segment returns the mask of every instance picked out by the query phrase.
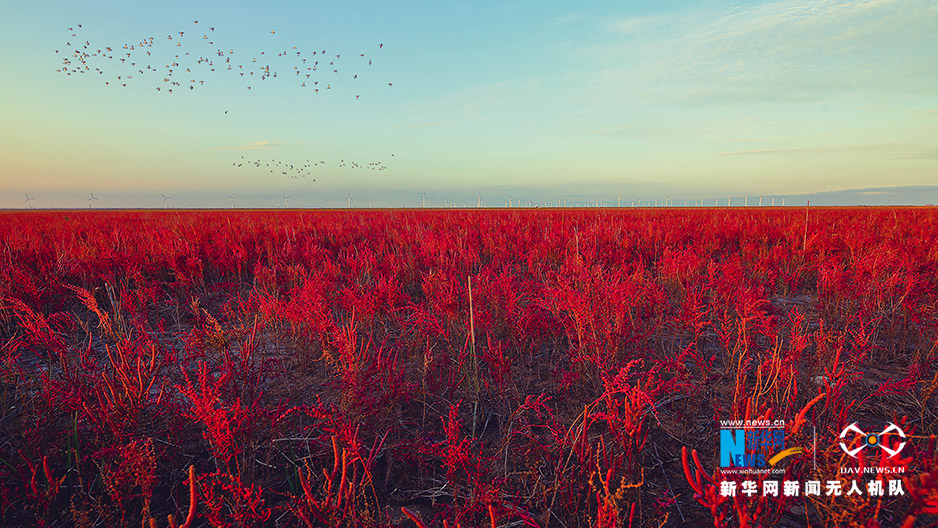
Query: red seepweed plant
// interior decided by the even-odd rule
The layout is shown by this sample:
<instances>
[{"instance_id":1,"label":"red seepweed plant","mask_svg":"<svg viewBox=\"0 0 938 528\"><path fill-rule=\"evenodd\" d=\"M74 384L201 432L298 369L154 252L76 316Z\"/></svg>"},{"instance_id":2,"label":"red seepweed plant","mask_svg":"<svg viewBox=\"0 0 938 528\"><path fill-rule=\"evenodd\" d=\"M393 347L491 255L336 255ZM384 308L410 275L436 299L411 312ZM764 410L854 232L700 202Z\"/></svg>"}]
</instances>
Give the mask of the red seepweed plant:
<instances>
[{"instance_id":1,"label":"red seepweed plant","mask_svg":"<svg viewBox=\"0 0 938 528\"><path fill-rule=\"evenodd\" d=\"M592 210L35 212L0 214L0 524L14 526L133 526L186 513L182 526L555 526L807 525L930 526L937 521L932 435L937 432L938 214L933 208L812 209L808 223L801 209ZM722 496L713 458L719 444L718 419L784 419L787 443L807 450L784 461L785 479L844 479L840 433L854 421L871 431L890 421L906 432L907 450L893 459L863 452L865 467L901 467L905 494L885 497Z\"/></svg>"}]
</instances>

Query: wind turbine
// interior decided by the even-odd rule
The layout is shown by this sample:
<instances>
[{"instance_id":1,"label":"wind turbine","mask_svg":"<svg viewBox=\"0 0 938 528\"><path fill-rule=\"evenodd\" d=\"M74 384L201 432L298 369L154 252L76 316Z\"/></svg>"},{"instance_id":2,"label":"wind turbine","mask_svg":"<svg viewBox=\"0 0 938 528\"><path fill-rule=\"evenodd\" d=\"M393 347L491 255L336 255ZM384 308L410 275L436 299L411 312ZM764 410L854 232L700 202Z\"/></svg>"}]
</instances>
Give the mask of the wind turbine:
<instances>
[{"instance_id":1,"label":"wind turbine","mask_svg":"<svg viewBox=\"0 0 938 528\"><path fill-rule=\"evenodd\" d=\"M31 204L31 202L35 199L26 194L25 195L26 197L25 202L28 208L31 209L33 208Z\"/></svg>"},{"instance_id":2,"label":"wind turbine","mask_svg":"<svg viewBox=\"0 0 938 528\"><path fill-rule=\"evenodd\" d=\"M425 208L426 206L426 197L425 193L421 195L422 199L422 208Z\"/></svg>"},{"instance_id":3,"label":"wind turbine","mask_svg":"<svg viewBox=\"0 0 938 528\"><path fill-rule=\"evenodd\" d=\"M369 199L369 208L372 208L373 199L370 196Z\"/></svg>"},{"instance_id":4,"label":"wind turbine","mask_svg":"<svg viewBox=\"0 0 938 528\"><path fill-rule=\"evenodd\" d=\"M282 196L284 199L284 207L285 209L288 208L288 200L290 196L288 195L282 195Z\"/></svg>"},{"instance_id":5,"label":"wind turbine","mask_svg":"<svg viewBox=\"0 0 938 528\"><path fill-rule=\"evenodd\" d=\"M349 210L351 207L351 203L352 199L350 193L349 193L347 197L347 202Z\"/></svg>"},{"instance_id":6,"label":"wind turbine","mask_svg":"<svg viewBox=\"0 0 938 528\"><path fill-rule=\"evenodd\" d=\"M235 205L235 201L237 198L237 196L228 195L228 197L230 200L231 204L231 208L234 209Z\"/></svg>"},{"instance_id":7,"label":"wind turbine","mask_svg":"<svg viewBox=\"0 0 938 528\"><path fill-rule=\"evenodd\" d=\"M167 208L167 201L173 197L160 193L163 199L163 203L164 209Z\"/></svg>"},{"instance_id":8,"label":"wind turbine","mask_svg":"<svg viewBox=\"0 0 938 528\"><path fill-rule=\"evenodd\" d=\"M89 204L89 208L94 209L94 202L99 200L94 195L92 191L88 200Z\"/></svg>"}]
</instances>

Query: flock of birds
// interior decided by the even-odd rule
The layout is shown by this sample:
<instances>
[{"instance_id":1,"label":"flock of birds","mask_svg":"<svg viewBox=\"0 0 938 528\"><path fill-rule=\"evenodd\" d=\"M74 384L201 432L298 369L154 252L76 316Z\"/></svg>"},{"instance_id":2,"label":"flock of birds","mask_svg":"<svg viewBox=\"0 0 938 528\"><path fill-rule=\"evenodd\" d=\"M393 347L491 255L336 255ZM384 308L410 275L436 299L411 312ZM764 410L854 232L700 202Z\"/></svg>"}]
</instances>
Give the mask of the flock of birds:
<instances>
[{"instance_id":1,"label":"flock of birds","mask_svg":"<svg viewBox=\"0 0 938 528\"><path fill-rule=\"evenodd\" d=\"M231 165L238 168L252 168L265 170L272 174L288 175L292 178L311 176L313 170L327 165L324 160L314 161L308 159L301 163L292 163L277 159L263 160L259 159L253 160L242 157ZM358 169L376 171L384 171L388 168L385 164L379 161L363 164L342 159L335 165L339 168ZM317 181L313 177L311 181Z\"/></svg>"},{"instance_id":2,"label":"flock of birds","mask_svg":"<svg viewBox=\"0 0 938 528\"><path fill-rule=\"evenodd\" d=\"M57 71L67 76L78 75L100 75L105 85L123 87L144 79L152 79L157 92L171 93L182 91L193 91L204 86L207 80L214 75L225 74L239 81L248 91L262 82L271 82L275 79L290 79L300 87L315 93L336 89L346 80L356 82L363 71L373 64L373 58L361 52L349 56L320 49L309 50L293 45L270 42L275 48L246 54L216 43L215 27L206 27L195 20L189 30L178 31L163 37L147 36L135 42L109 46L93 44L82 35L82 23L68 28L69 36L64 49L56 49L54 53L62 55L62 65ZM377 43L377 50L383 49L383 43ZM355 100L361 95L352 90ZM276 35L276 30L271 30L269 35ZM394 86L392 82L387 82L388 87Z\"/></svg>"},{"instance_id":3,"label":"flock of birds","mask_svg":"<svg viewBox=\"0 0 938 528\"><path fill-rule=\"evenodd\" d=\"M239 89L256 90L261 83L290 82L313 94L345 91L357 100L361 97L356 88L377 58L362 51L351 54L337 53L284 43L274 29L269 32L269 48L253 52L245 52L221 45L223 30L193 20L190 27L162 36L149 35L135 41L116 45L93 44L86 28L79 24L69 27L65 47L54 50L63 60L57 71L66 76L98 76L105 86L126 88L133 83L146 84L157 92L168 94L195 91L214 82L235 84ZM328 166L324 160L296 163L275 159L252 160L242 157L232 163L232 167L261 169L273 175L314 180L312 170ZM333 168L384 171L389 167L380 161L361 163L344 159L329 165ZM88 200L88 206L93 209L98 200L92 193ZM34 199L27 195L26 204L31 209ZM377 43L374 54L383 49L384 43ZM162 195L165 208L171 196ZM229 196L233 207L236 197Z\"/></svg>"}]
</instances>

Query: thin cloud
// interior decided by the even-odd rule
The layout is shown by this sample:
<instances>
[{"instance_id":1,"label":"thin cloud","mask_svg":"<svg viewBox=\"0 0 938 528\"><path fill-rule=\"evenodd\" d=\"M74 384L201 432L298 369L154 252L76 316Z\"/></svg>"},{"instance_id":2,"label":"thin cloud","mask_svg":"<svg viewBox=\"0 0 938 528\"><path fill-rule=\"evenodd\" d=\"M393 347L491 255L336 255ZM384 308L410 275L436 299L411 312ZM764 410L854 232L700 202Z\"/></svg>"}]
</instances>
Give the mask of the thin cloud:
<instances>
[{"instance_id":1,"label":"thin cloud","mask_svg":"<svg viewBox=\"0 0 938 528\"><path fill-rule=\"evenodd\" d=\"M278 141L259 140L250 142L243 145L219 147L211 150L241 151L261 150L265 150L270 148L284 145L285 143Z\"/></svg>"},{"instance_id":2,"label":"thin cloud","mask_svg":"<svg viewBox=\"0 0 938 528\"><path fill-rule=\"evenodd\" d=\"M608 64L597 81L620 93L629 87L653 99L710 103L721 100L740 102L787 101L814 101L832 94L860 93L909 94L933 93L938 67L938 55L926 52L938 45L938 34L931 30L938 21L938 6L919 0L803 0L727 10L689 10L673 13L665 21L641 17L610 19L605 24L619 42L583 49L583 54ZM657 34L666 29L666 37Z\"/></svg>"},{"instance_id":3,"label":"thin cloud","mask_svg":"<svg viewBox=\"0 0 938 528\"><path fill-rule=\"evenodd\" d=\"M938 148L934 149L930 149L914 151L901 154L894 157L896 159L923 160L938 160Z\"/></svg>"},{"instance_id":4,"label":"thin cloud","mask_svg":"<svg viewBox=\"0 0 938 528\"><path fill-rule=\"evenodd\" d=\"M790 154L840 153L869 152L885 152L898 150L904 147L902 145L891 143L884 143L880 144L833 145L829 146L764 149L760 149L736 151L718 153L711 155L716 157L733 156L767 155Z\"/></svg>"}]
</instances>

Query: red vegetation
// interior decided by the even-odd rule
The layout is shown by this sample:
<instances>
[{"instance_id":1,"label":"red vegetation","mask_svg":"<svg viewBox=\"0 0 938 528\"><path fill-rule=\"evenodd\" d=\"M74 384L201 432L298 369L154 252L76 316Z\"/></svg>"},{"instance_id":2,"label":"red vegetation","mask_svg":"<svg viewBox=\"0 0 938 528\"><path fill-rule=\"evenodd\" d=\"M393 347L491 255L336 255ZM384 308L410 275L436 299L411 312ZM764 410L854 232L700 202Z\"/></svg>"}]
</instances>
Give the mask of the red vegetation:
<instances>
[{"instance_id":1,"label":"red vegetation","mask_svg":"<svg viewBox=\"0 0 938 528\"><path fill-rule=\"evenodd\" d=\"M0 526L338 526L465 527L850 526L938 526L938 464L935 453L938 389L938 211L926 208L766 209L257 212L33 212L0 216ZM859 465L904 468L902 496L720 496L719 419L786 419L788 445L806 448L785 462L785 479L850 480L837 469L849 461L838 445L840 431L853 422L900 424L909 442L898 458L862 453Z\"/></svg>"}]
</instances>

